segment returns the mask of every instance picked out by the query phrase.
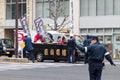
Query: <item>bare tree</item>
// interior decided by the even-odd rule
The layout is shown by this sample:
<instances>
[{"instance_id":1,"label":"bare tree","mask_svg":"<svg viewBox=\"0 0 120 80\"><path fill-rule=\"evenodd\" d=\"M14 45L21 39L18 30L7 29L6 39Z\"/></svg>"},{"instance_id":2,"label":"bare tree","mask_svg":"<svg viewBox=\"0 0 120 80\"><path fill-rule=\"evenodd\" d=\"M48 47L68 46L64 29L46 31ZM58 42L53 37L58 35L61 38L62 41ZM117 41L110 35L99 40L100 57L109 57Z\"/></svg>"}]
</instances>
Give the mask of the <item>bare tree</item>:
<instances>
[{"instance_id":1,"label":"bare tree","mask_svg":"<svg viewBox=\"0 0 120 80\"><path fill-rule=\"evenodd\" d=\"M66 24L67 24L69 23L64 23L67 21L68 15L65 14L66 7L64 6L65 4L64 5L64 0L48 0L50 5L49 9L48 9L50 13L50 17L54 22L54 27L51 27L52 30L60 30L64 28ZM61 23L58 23L58 22L59 17L63 16L63 19Z\"/></svg>"}]
</instances>

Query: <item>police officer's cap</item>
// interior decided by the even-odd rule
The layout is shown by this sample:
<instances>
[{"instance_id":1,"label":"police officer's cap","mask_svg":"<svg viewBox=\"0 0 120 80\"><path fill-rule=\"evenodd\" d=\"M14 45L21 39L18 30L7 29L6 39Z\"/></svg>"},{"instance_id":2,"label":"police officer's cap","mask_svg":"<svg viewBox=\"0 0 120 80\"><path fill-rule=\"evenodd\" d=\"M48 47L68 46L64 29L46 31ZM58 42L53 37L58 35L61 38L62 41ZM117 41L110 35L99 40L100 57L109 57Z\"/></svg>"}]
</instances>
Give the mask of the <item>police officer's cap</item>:
<instances>
[{"instance_id":1,"label":"police officer's cap","mask_svg":"<svg viewBox=\"0 0 120 80\"><path fill-rule=\"evenodd\" d=\"M92 40L96 40L99 41L98 38L98 36L94 36L93 35Z\"/></svg>"}]
</instances>

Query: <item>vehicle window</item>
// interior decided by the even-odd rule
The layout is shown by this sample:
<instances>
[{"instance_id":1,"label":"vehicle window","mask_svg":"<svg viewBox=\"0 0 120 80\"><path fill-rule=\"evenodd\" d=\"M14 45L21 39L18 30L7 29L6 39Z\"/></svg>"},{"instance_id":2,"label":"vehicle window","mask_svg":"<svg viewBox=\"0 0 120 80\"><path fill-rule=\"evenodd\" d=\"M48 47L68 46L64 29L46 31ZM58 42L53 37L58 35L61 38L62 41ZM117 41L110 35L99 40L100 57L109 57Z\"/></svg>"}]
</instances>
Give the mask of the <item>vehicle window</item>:
<instances>
[{"instance_id":1,"label":"vehicle window","mask_svg":"<svg viewBox=\"0 0 120 80\"><path fill-rule=\"evenodd\" d=\"M0 39L0 46L2 46L2 41Z\"/></svg>"},{"instance_id":2,"label":"vehicle window","mask_svg":"<svg viewBox=\"0 0 120 80\"><path fill-rule=\"evenodd\" d=\"M0 39L0 48L2 48L3 44L2 46L2 41Z\"/></svg>"},{"instance_id":3,"label":"vehicle window","mask_svg":"<svg viewBox=\"0 0 120 80\"><path fill-rule=\"evenodd\" d=\"M7 47L13 47L13 43L12 40L6 39L4 40L3 41L4 45Z\"/></svg>"},{"instance_id":4,"label":"vehicle window","mask_svg":"<svg viewBox=\"0 0 120 80\"><path fill-rule=\"evenodd\" d=\"M83 43L83 38L80 36L78 36L77 35L76 40L77 43L82 45Z\"/></svg>"},{"instance_id":5,"label":"vehicle window","mask_svg":"<svg viewBox=\"0 0 120 80\"><path fill-rule=\"evenodd\" d=\"M56 43L57 41L58 36L64 37L63 36L65 35L61 34L53 34L53 38Z\"/></svg>"}]
</instances>

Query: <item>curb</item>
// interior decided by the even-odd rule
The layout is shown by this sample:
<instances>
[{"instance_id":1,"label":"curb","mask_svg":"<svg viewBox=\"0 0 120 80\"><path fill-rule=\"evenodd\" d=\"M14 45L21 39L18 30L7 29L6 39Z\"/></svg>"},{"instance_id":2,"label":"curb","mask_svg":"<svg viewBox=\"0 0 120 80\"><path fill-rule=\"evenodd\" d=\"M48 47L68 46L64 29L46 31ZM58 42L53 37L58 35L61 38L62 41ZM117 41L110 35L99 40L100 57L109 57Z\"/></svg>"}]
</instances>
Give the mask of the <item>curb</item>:
<instances>
[{"instance_id":1,"label":"curb","mask_svg":"<svg viewBox=\"0 0 120 80\"><path fill-rule=\"evenodd\" d=\"M20 63L28 63L28 59L26 58L0 58L0 62L7 62Z\"/></svg>"},{"instance_id":2,"label":"curb","mask_svg":"<svg viewBox=\"0 0 120 80\"><path fill-rule=\"evenodd\" d=\"M120 60L112 60L115 62L120 62Z\"/></svg>"}]
</instances>

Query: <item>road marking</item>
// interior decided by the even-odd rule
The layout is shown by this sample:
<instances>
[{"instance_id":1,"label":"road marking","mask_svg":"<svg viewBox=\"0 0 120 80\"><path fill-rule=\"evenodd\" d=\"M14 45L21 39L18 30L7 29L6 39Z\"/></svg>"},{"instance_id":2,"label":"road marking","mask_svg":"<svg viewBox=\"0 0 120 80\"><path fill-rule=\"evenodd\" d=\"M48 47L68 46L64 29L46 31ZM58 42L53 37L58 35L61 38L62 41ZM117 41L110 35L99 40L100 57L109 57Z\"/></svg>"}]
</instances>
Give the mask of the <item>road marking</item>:
<instances>
[{"instance_id":1,"label":"road marking","mask_svg":"<svg viewBox=\"0 0 120 80\"><path fill-rule=\"evenodd\" d=\"M27 69L39 68L43 68L56 67L64 67L77 66L82 66L86 64L80 63L82 64L78 64L64 63L47 63L41 62L39 63L0 63L0 71L13 70ZM109 62L105 62L106 66L107 65L111 64ZM119 65L120 63L120 62L115 62L116 65Z\"/></svg>"},{"instance_id":2,"label":"road marking","mask_svg":"<svg viewBox=\"0 0 120 80\"><path fill-rule=\"evenodd\" d=\"M10 63L6 64L5 62L5 64L3 63L1 64L0 62L0 71L10 70L14 70L27 69L39 68L43 68L56 67L63 67L76 66L81 66L85 64L76 64L62 63Z\"/></svg>"}]
</instances>

